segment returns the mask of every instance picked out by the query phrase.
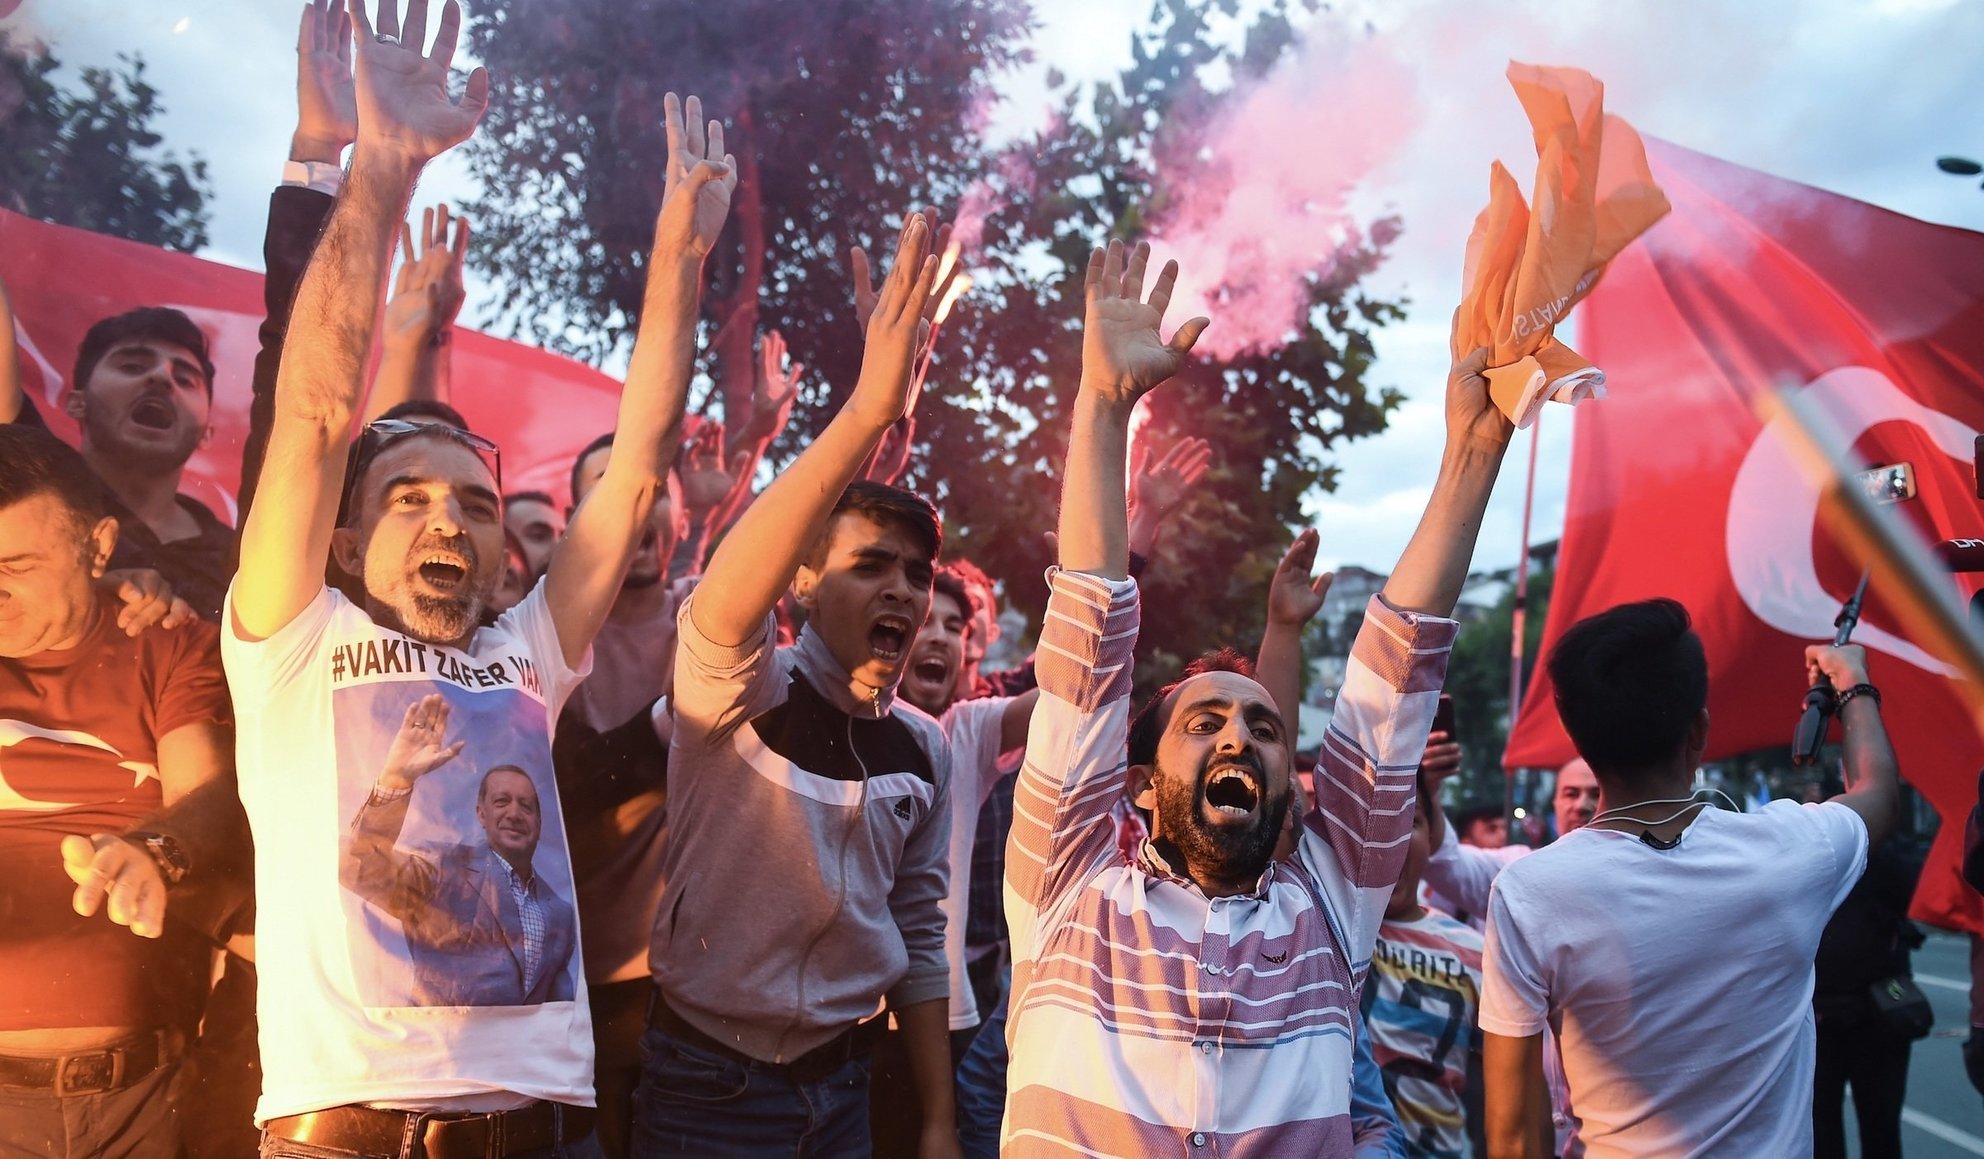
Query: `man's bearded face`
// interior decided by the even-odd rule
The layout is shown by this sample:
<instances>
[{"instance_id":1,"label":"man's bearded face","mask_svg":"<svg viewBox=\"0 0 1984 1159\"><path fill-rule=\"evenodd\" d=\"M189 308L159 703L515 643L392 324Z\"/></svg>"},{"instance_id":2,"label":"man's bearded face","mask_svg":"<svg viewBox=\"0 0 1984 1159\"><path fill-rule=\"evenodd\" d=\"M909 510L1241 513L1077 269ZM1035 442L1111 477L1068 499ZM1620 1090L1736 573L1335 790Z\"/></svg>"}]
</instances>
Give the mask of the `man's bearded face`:
<instances>
[{"instance_id":1,"label":"man's bearded face","mask_svg":"<svg viewBox=\"0 0 1984 1159\"><path fill-rule=\"evenodd\" d=\"M1183 859L1183 866L1195 881L1249 886L1264 872L1272 856L1292 799L1291 757L1281 717L1263 686L1237 673L1213 672L1190 678L1172 692L1168 719L1160 738L1152 781L1156 799L1154 838Z\"/></svg>"}]
</instances>

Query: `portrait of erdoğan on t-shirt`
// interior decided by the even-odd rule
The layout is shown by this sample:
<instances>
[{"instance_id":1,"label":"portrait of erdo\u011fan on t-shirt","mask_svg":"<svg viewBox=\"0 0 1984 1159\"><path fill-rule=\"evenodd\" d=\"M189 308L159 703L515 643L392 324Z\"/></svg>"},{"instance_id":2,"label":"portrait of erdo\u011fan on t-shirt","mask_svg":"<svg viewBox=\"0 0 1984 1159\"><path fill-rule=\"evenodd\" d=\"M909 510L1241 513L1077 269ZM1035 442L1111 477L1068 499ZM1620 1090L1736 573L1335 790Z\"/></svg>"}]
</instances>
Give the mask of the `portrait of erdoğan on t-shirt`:
<instances>
[{"instance_id":1,"label":"portrait of erdo\u011fan on t-shirt","mask_svg":"<svg viewBox=\"0 0 1984 1159\"><path fill-rule=\"evenodd\" d=\"M575 1000L578 984L577 923L566 838L556 799L542 703L513 688L472 692L448 681L418 680L357 684L332 694L339 750L339 817L346 827L340 840L339 877L353 934L349 941L358 993L367 1007L529 1006Z\"/></svg>"}]
</instances>

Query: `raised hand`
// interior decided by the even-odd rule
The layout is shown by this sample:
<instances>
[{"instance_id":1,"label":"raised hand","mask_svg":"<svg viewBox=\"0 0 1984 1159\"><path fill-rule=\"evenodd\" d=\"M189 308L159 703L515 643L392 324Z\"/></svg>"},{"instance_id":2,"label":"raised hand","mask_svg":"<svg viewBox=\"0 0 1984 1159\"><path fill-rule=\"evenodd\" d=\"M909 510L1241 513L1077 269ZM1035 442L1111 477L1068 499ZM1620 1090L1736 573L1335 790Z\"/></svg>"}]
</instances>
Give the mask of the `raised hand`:
<instances>
[{"instance_id":1,"label":"raised hand","mask_svg":"<svg viewBox=\"0 0 1984 1159\"><path fill-rule=\"evenodd\" d=\"M891 485L895 484L907 467L915 436L915 421L913 415L906 415L888 427L861 476L871 481Z\"/></svg>"},{"instance_id":2,"label":"raised hand","mask_svg":"<svg viewBox=\"0 0 1984 1159\"><path fill-rule=\"evenodd\" d=\"M663 203L656 229L656 250L669 248L703 258L712 250L726 220L737 179L735 159L726 152L723 124L713 119L704 124L700 99L692 94L685 104L671 91L664 100L664 123L668 146Z\"/></svg>"},{"instance_id":3,"label":"raised hand","mask_svg":"<svg viewBox=\"0 0 1984 1159\"><path fill-rule=\"evenodd\" d=\"M465 746L465 741L458 741L451 745L444 743L450 709L445 697L435 692L411 704L389 750L379 779L381 784L392 789L410 789L417 780L457 757Z\"/></svg>"},{"instance_id":4,"label":"raised hand","mask_svg":"<svg viewBox=\"0 0 1984 1159\"><path fill-rule=\"evenodd\" d=\"M1158 330L1175 286L1179 266L1168 260L1146 300L1142 294L1150 247L1140 242L1126 259L1122 241L1113 239L1106 249L1093 250L1085 277L1086 308L1084 326L1082 390L1109 402L1130 403L1174 376L1211 320L1198 316L1181 325L1168 343L1161 340Z\"/></svg>"},{"instance_id":5,"label":"raised hand","mask_svg":"<svg viewBox=\"0 0 1984 1159\"><path fill-rule=\"evenodd\" d=\"M1312 580L1310 576L1319 547L1319 533L1312 528L1300 533L1285 553L1277 567L1270 584L1267 616L1270 623L1298 627L1306 625L1321 609L1335 576L1328 571Z\"/></svg>"},{"instance_id":6,"label":"raised hand","mask_svg":"<svg viewBox=\"0 0 1984 1159\"><path fill-rule=\"evenodd\" d=\"M60 847L66 873L77 886L71 901L75 913L91 917L108 899L108 918L143 938L161 937L167 898L167 885L156 860L138 845L111 834L99 833L86 837L78 834L63 837Z\"/></svg>"},{"instance_id":7,"label":"raised hand","mask_svg":"<svg viewBox=\"0 0 1984 1159\"><path fill-rule=\"evenodd\" d=\"M872 283L870 263L863 247L855 246L850 248L850 263L852 268L855 311L855 320L865 335L870 319L879 300L879 294ZM944 283L934 286L924 311L926 321L932 320L940 302L945 286L961 272L961 268L952 270ZM947 252L954 225L947 223L937 226L935 240L929 251L940 256ZM935 210L926 210L926 220L934 224L937 220Z\"/></svg>"},{"instance_id":8,"label":"raised hand","mask_svg":"<svg viewBox=\"0 0 1984 1159\"><path fill-rule=\"evenodd\" d=\"M780 331L774 329L766 333L760 348L760 356L754 383L751 417L746 427L735 439L739 447L751 446L775 437L786 425L797 397L798 384L805 368L796 362L787 367L787 347Z\"/></svg>"},{"instance_id":9,"label":"raised hand","mask_svg":"<svg viewBox=\"0 0 1984 1159\"><path fill-rule=\"evenodd\" d=\"M912 368L928 324L923 315L932 302L938 258L931 248L932 236L930 221L919 213L911 213L899 238L895 257L866 326L866 339L861 375L846 407L877 427L893 423L907 412Z\"/></svg>"},{"instance_id":10,"label":"raised hand","mask_svg":"<svg viewBox=\"0 0 1984 1159\"><path fill-rule=\"evenodd\" d=\"M298 119L291 146L292 160L338 162L343 149L355 140L358 128L357 102L352 69L352 21L341 0L306 0L300 23L297 46Z\"/></svg>"},{"instance_id":11,"label":"raised hand","mask_svg":"<svg viewBox=\"0 0 1984 1159\"><path fill-rule=\"evenodd\" d=\"M432 51L425 54L428 0L410 0L404 27L400 22L397 0L379 0L377 28L365 13L365 0L349 0L357 34L355 76L359 145L371 145L421 164L468 138L490 102L488 71L478 67L469 76L462 96L458 99L449 95L449 68L459 37L462 16L458 0L444 0ZM347 0L330 0L334 8Z\"/></svg>"},{"instance_id":12,"label":"raised hand","mask_svg":"<svg viewBox=\"0 0 1984 1159\"><path fill-rule=\"evenodd\" d=\"M1128 501L1134 517L1141 512L1160 521L1175 513L1193 493L1196 486L1209 470L1212 456L1212 445L1203 438L1190 437L1176 442L1153 466L1147 445L1139 447L1130 479Z\"/></svg>"},{"instance_id":13,"label":"raised hand","mask_svg":"<svg viewBox=\"0 0 1984 1159\"><path fill-rule=\"evenodd\" d=\"M684 460L679 475L682 485L684 506L695 523L720 506L736 485L735 473L726 469L724 458L724 427L720 422L704 421L684 449Z\"/></svg>"},{"instance_id":14,"label":"raised hand","mask_svg":"<svg viewBox=\"0 0 1984 1159\"><path fill-rule=\"evenodd\" d=\"M1449 442L1478 442L1495 451L1505 450L1513 435L1515 427L1489 396L1489 385L1485 375L1490 352L1486 347L1477 349L1453 365L1450 371L1445 402L1445 416Z\"/></svg>"},{"instance_id":15,"label":"raised hand","mask_svg":"<svg viewBox=\"0 0 1984 1159\"><path fill-rule=\"evenodd\" d=\"M409 223L402 226L401 245L404 257L387 310L388 336L427 338L438 330L452 326L465 300L464 266L470 226L467 218L452 214L446 203L423 211L422 226L417 237Z\"/></svg>"}]
</instances>

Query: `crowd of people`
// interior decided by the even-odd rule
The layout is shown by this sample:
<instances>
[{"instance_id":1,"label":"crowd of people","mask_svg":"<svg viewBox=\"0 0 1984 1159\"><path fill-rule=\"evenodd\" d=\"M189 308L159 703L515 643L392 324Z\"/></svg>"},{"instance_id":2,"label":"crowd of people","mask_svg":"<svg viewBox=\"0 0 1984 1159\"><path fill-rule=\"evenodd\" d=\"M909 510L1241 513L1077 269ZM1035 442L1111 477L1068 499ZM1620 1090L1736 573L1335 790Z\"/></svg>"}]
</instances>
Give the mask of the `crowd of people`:
<instances>
[{"instance_id":1,"label":"crowd of people","mask_svg":"<svg viewBox=\"0 0 1984 1159\"><path fill-rule=\"evenodd\" d=\"M856 254L860 378L820 433L757 494L755 466L794 408L799 372L766 334L750 413L724 426L686 417L704 272L739 179L720 120L670 96L665 183L617 422L570 463L570 499L503 488L502 452L449 404L449 359L468 225L443 207L403 224L423 167L472 134L490 95L480 70L449 95L460 9L445 1L428 49L428 2L309 0L299 34L299 124L268 220L266 306L236 527L182 492L183 469L208 428L215 372L202 331L177 310L143 305L90 328L65 395L81 447L57 439L18 380L5 289L0 289L0 957L0 1155L268 1156L1710 1155L1843 1154L1841 1090L1898 1114L1910 1035L1868 991L1906 973L1903 870L1879 856L1898 814L1897 774L1862 650L1816 645L1785 687L1825 681L1842 721L1841 784L1831 801L1725 811L1694 792L1708 730L1708 667L1685 608L1661 599L1619 607L1571 628L1548 658L1560 716L1581 757L1556 775L1552 844L1510 845L1499 808L1446 817L1440 791L1462 754L1435 718L1474 542L1513 428L1487 395L1485 350L1454 363L1435 485L1400 561L1367 607L1323 743L1298 754L1304 629L1324 604L1315 531L1280 546L1255 657L1223 647L1135 705L1140 572L1216 449L1196 440L1132 461L1131 411L1179 371L1212 318L1163 327L1178 268L1115 240L1091 255L1048 605L1031 658L990 672L998 585L945 550L941 513L897 479L945 234L932 214L908 211L887 262ZM1898 1154L1899 1142L1862 1130L1863 1155Z\"/></svg>"}]
</instances>

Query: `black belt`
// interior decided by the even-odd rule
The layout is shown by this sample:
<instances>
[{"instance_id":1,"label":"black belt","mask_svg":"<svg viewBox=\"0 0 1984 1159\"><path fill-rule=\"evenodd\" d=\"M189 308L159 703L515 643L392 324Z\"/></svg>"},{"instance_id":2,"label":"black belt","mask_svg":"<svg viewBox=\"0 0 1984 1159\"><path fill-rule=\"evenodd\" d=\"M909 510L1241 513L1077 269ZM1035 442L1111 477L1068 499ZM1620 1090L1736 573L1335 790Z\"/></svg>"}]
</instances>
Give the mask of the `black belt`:
<instances>
[{"instance_id":1,"label":"black belt","mask_svg":"<svg viewBox=\"0 0 1984 1159\"><path fill-rule=\"evenodd\" d=\"M750 1066L785 1075L795 1082L810 1082L825 1078L852 1059L869 1054L886 1033L887 1016L879 1015L849 1026L827 1042L785 1063L772 1063L757 1059L699 1030L670 1007L657 989L648 1025L691 1045Z\"/></svg>"},{"instance_id":2,"label":"black belt","mask_svg":"<svg viewBox=\"0 0 1984 1159\"><path fill-rule=\"evenodd\" d=\"M50 1092L59 1097L113 1091L133 1085L178 1058L180 1039L173 1031L161 1030L125 1045L104 1050L53 1057L24 1057L0 1055L0 1087Z\"/></svg>"},{"instance_id":3,"label":"black belt","mask_svg":"<svg viewBox=\"0 0 1984 1159\"><path fill-rule=\"evenodd\" d=\"M268 1121L265 1131L284 1140L371 1155L423 1156L427 1159L489 1159L547 1148L585 1138L593 1131L594 1109L539 1101L517 1110L476 1113L396 1111L353 1104Z\"/></svg>"}]
</instances>

